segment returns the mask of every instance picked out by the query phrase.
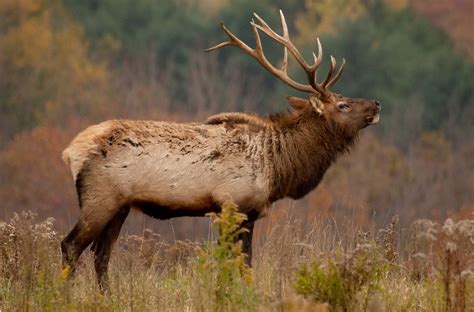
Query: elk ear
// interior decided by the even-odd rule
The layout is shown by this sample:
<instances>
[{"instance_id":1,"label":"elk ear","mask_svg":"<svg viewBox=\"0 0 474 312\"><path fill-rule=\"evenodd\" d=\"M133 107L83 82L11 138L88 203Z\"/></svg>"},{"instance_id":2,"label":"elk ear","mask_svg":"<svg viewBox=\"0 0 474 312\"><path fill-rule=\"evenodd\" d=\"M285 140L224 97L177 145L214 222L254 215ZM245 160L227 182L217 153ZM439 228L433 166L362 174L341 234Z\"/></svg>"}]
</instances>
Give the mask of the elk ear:
<instances>
[{"instance_id":1,"label":"elk ear","mask_svg":"<svg viewBox=\"0 0 474 312\"><path fill-rule=\"evenodd\" d=\"M303 110L307 108L311 105L309 100L293 96L287 96L287 100L292 107L296 110Z\"/></svg>"},{"instance_id":2,"label":"elk ear","mask_svg":"<svg viewBox=\"0 0 474 312\"><path fill-rule=\"evenodd\" d=\"M322 101L318 98L316 97L310 97L309 103L310 102L312 107L316 110L315 111L321 115L323 114L324 109L324 105Z\"/></svg>"}]
</instances>

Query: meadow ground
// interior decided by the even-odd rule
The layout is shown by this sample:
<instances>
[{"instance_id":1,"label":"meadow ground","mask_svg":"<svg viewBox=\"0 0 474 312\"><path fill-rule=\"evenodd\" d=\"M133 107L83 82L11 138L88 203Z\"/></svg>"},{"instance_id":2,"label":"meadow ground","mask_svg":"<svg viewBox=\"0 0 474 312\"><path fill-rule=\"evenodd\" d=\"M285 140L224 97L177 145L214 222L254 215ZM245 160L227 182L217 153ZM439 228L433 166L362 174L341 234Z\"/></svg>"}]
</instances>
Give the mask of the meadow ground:
<instances>
[{"instance_id":1,"label":"meadow ground","mask_svg":"<svg viewBox=\"0 0 474 312\"><path fill-rule=\"evenodd\" d=\"M5 223L0 220L0 311L269 311L474 311L474 219L448 220L440 224L429 220L418 220L408 229L400 229L395 218L386 228L364 232L326 219L313 222L303 230L299 221L290 218L284 223L274 227L255 241L253 269L246 267L240 244L233 241L243 217L235 211L236 207L229 203L224 206L223 214L213 216L213 224L223 233L217 245L211 234L208 242L177 241L170 243L162 240L150 230L144 230L142 235L122 235L113 253L109 269L111 292L103 296L96 285L92 254L86 250L74 278L68 281L61 277L60 235L53 230L54 219L38 220L33 213L21 213Z\"/></svg>"}]
</instances>

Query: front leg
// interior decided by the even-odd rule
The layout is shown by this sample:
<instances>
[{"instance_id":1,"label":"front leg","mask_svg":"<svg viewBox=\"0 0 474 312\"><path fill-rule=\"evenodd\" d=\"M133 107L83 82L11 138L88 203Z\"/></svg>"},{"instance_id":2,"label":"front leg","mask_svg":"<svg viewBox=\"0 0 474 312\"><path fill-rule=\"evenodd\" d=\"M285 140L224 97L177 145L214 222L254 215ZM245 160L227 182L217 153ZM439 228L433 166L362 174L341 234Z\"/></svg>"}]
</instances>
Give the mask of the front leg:
<instances>
[{"instance_id":1,"label":"front leg","mask_svg":"<svg viewBox=\"0 0 474 312\"><path fill-rule=\"evenodd\" d=\"M254 226L255 221L253 220L248 220L244 222L243 222L241 226L242 228L246 228L249 232L245 231L245 232L238 235L237 240L241 240L242 242L242 250L246 255L247 253L246 261L247 265L251 266L252 258L252 242Z\"/></svg>"}]
</instances>

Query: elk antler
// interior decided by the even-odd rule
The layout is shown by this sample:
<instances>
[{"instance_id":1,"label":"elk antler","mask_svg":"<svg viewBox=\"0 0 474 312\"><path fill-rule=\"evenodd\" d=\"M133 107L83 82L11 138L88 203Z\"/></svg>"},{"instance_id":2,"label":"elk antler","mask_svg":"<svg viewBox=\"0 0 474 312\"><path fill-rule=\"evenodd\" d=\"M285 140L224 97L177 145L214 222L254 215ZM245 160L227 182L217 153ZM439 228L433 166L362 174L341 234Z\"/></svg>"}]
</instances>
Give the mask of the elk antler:
<instances>
[{"instance_id":1,"label":"elk antler","mask_svg":"<svg viewBox=\"0 0 474 312\"><path fill-rule=\"evenodd\" d=\"M280 35L273 31L264 20L255 13L253 14L260 24L255 23L253 19L250 23L255 36L256 45L255 50L251 48L237 37L221 22L222 29L229 37L231 41L223 42L205 50L207 52L231 45L239 48L249 55L253 57L267 70L281 80L293 88L303 92L312 93L318 93L326 97L330 94L329 89L339 78L343 70L345 63L345 59L335 75L334 75L336 64L334 57L330 56L331 60L331 66L327 75L321 84L318 84L316 80L317 76L317 72L322 60L322 48L318 37L317 39L318 55L313 52L314 64L310 65L306 62L299 51L291 41L289 36L288 29L283 13L280 9L281 22L284 35ZM259 30L268 36L284 46L283 66L279 69L273 66L264 55L263 49L260 37ZM288 49L296 60L305 71L308 77L309 85L302 84L293 80L289 77L287 72L288 62Z\"/></svg>"}]
</instances>

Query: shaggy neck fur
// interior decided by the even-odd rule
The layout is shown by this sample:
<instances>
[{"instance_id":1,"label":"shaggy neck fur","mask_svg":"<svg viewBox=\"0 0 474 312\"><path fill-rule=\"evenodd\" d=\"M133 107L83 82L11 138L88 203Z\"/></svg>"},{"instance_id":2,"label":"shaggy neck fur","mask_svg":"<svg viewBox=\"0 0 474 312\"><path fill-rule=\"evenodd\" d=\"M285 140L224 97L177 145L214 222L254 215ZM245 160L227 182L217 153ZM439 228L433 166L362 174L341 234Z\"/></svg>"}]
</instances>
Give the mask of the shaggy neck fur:
<instances>
[{"instance_id":1,"label":"shaggy neck fur","mask_svg":"<svg viewBox=\"0 0 474 312\"><path fill-rule=\"evenodd\" d=\"M328 122L324 117L320 116L312 109L296 113L289 113L271 118L274 126L268 128L265 134L264 147L266 158L270 161L266 165L271 167L270 182L272 190L270 198L271 202L288 196L295 199L303 197L318 185L329 167L341 153L347 152L354 143L357 136L357 131L348 131Z\"/></svg>"}]
</instances>

